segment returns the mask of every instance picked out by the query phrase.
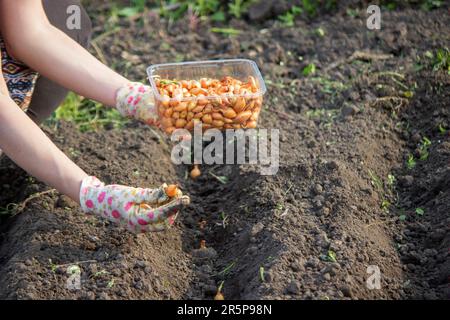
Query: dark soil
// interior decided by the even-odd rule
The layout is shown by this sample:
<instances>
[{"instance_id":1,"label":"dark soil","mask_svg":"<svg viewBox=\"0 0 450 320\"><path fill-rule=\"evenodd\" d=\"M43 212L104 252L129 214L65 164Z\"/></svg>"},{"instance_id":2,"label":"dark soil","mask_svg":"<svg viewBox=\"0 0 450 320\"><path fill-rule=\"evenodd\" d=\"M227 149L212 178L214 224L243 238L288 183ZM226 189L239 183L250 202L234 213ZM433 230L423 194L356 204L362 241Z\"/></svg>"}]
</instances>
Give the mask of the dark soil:
<instances>
[{"instance_id":1,"label":"dark soil","mask_svg":"<svg viewBox=\"0 0 450 320\"><path fill-rule=\"evenodd\" d=\"M280 128L280 170L275 176L260 176L258 166L244 165L201 166L202 176L194 181L185 177L190 167L173 165L170 160L170 143L145 126L132 124L123 129L81 133L70 123L44 128L57 144L86 171L107 182L146 187L177 181L192 198L192 205L182 213L174 228L167 232L134 236L107 222L83 215L74 203L56 192L45 194L26 203L25 209L13 218L3 218L0 254L0 298L55 299L211 299L223 280L225 299L450 299L450 95L450 78L446 70L433 71L424 53L450 45L449 11L443 8L428 12L410 9L383 12L382 31L366 30L364 10L355 17L345 16L345 11L319 17L307 23L298 21L295 28L284 28L273 20L254 25L232 20L231 26L246 31L235 37L210 33L207 22L200 22L186 33L186 20L169 25L151 13L133 22L121 21L124 28L97 41L108 63L134 80L145 80L145 69L150 64L181 60L245 57L257 61L268 84L268 91L260 121L261 128ZM0 163L1 207L22 201L30 195L49 189L30 178L6 159ZM81 266L82 290L69 291L66 286L69 265ZM368 266L379 266L381 273L381 288L370 290L366 284ZM421 142L425 136L431 141L427 159L419 160ZM304 77L301 71L309 63L317 64L316 76ZM229 179L224 185L207 173L211 171ZM415 156L416 166L408 170L406 166L409 153ZM357 50L377 54L375 58L353 55ZM207 249L198 250L201 240L206 240ZM320 27L326 32L322 38L314 31ZM104 23L101 17L95 23L100 31ZM395 183L389 183L388 175L395 176ZM438 126L448 129L446 133L439 132Z\"/></svg>"}]
</instances>

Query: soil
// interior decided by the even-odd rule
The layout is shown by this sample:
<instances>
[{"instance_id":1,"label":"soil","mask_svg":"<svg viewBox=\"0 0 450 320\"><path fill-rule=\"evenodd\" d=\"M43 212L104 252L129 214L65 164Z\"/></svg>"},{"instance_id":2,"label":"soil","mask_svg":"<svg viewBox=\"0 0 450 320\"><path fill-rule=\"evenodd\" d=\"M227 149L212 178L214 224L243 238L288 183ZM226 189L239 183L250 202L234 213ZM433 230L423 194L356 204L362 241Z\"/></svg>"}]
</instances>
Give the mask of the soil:
<instances>
[{"instance_id":1,"label":"soil","mask_svg":"<svg viewBox=\"0 0 450 320\"><path fill-rule=\"evenodd\" d=\"M268 84L268 91L260 120L260 128L280 128L280 168L275 176L261 176L257 165L201 165L202 175L195 181L187 177L190 166L174 166L170 159L171 143L160 133L139 124L129 124L123 129L81 133L71 122L42 127L56 144L85 170L106 182L148 187L176 181L191 197L192 205L181 214L174 228L164 233L132 235L109 223L83 214L74 202L56 192L46 193L26 202L24 209L13 217L2 218L0 256L0 299L212 299L223 280L224 299L450 299L450 107L450 78L446 70L433 71L424 52L448 46L450 33L448 8L426 11L405 8L383 12L382 31L366 30L364 9L351 18L342 10L331 14L324 14L310 21L296 21L296 28L285 28L272 19L257 24L233 20L230 25L245 32L233 37L209 32L209 22L183 20L169 24L150 13L135 21L119 20L123 27L95 41L109 64L133 80L144 80L147 65L172 61L241 57L256 60ZM0 164L0 207L22 202L31 195L50 189L4 159ZM71 264L81 267L81 290L69 290L66 284ZM381 273L380 289L371 289L366 285L373 269L368 266L377 266ZM87 7L96 17L97 32L104 32L105 19L99 6ZM419 160L424 136L431 141L426 159ZM316 75L307 77L301 71L310 63L317 65ZM209 171L228 178L225 185L210 175ZM406 166L410 153L417 160L413 169ZM315 30L320 27L326 33L322 38ZM205 241L207 249L199 249L201 239ZM359 55L354 52L370 52L373 56Z\"/></svg>"}]
</instances>

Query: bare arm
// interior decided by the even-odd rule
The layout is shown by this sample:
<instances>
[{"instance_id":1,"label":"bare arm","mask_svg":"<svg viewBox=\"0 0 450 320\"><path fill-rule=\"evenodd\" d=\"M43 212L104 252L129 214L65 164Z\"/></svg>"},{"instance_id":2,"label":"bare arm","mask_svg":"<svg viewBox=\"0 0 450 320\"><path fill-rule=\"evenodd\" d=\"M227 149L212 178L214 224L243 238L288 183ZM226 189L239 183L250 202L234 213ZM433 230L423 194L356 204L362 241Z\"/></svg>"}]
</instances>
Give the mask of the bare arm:
<instances>
[{"instance_id":1,"label":"bare arm","mask_svg":"<svg viewBox=\"0 0 450 320\"><path fill-rule=\"evenodd\" d=\"M118 89L129 81L106 66L99 61L75 41L56 28L51 25L47 18L40 0L24 0L18 1L0 0L0 29L4 38L9 53L17 59L23 62L41 74L63 86L84 96L99 101L108 106L115 106L115 95Z\"/></svg>"},{"instance_id":2,"label":"bare arm","mask_svg":"<svg viewBox=\"0 0 450 320\"><path fill-rule=\"evenodd\" d=\"M18 165L32 175L70 197L77 202L79 202L79 192L82 180L88 175L58 149L42 131L14 102L10 97L0 93L0 148Z\"/></svg>"}]
</instances>

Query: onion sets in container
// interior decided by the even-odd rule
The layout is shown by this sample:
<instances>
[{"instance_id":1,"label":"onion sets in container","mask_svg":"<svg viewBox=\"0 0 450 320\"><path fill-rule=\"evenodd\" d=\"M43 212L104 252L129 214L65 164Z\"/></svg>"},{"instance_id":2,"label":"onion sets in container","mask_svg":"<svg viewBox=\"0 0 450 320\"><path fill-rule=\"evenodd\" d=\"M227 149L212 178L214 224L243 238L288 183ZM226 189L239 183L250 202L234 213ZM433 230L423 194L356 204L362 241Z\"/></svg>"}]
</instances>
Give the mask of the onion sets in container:
<instances>
[{"instance_id":1,"label":"onion sets in container","mask_svg":"<svg viewBox=\"0 0 450 320\"><path fill-rule=\"evenodd\" d=\"M162 128L168 135L178 128L192 130L196 124L202 124L202 129L206 130L210 128L225 129L243 129L256 127L266 88L258 67L253 61L244 59L191 62L153 65L147 69L155 100Z\"/></svg>"}]
</instances>

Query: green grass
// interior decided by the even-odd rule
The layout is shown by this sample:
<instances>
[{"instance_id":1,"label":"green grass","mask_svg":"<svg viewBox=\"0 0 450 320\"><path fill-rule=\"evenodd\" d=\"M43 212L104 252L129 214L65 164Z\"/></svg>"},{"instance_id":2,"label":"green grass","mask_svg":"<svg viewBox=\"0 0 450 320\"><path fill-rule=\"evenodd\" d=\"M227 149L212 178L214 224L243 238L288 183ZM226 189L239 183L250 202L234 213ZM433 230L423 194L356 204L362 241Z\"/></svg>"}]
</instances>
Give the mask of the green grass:
<instances>
[{"instance_id":1,"label":"green grass","mask_svg":"<svg viewBox=\"0 0 450 320\"><path fill-rule=\"evenodd\" d=\"M425 57L426 58L430 61L432 69L435 72L441 70L447 71L449 75L450 73L450 50L447 48L442 48L438 49L434 52L430 51L426 51L424 55Z\"/></svg>"},{"instance_id":2,"label":"green grass","mask_svg":"<svg viewBox=\"0 0 450 320\"><path fill-rule=\"evenodd\" d=\"M61 120L72 122L76 124L80 131L90 131L99 129L114 128L122 128L129 120L121 116L117 110L103 106L102 104L81 97L73 93L70 93L58 109L56 109L50 121L52 122L56 121L57 122Z\"/></svg>"}]
</instances>

